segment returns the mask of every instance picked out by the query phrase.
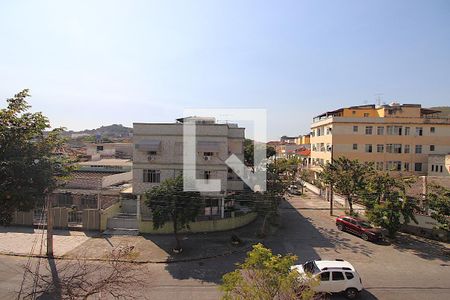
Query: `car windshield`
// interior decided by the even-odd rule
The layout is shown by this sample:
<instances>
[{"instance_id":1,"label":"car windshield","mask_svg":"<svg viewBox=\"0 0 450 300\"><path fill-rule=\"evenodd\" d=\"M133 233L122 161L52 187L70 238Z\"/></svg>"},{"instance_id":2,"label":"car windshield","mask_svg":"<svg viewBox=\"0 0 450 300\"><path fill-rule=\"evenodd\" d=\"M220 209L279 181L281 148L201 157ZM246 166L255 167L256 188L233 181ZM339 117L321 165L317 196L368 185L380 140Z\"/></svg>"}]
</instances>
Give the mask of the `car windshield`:
<instances>
[{"instance_id":1,"label":"car windshield","mask_svg":"<svg viewBox=\"0 0 450 300\"><path fill-rule=\"evenodd\" d=\"M363 221L359 221L358 223L361 227L366 228L372 228L372 226L367 222Z\"/></svg>"},{"instance_id":2,"label":"car windshield","mask_svg":"<svg viewBox=\"0 0 450 300\"><path fill-rule=\"evenodd\" d=\"M316 273L320 272L320 270L317 266L314 261L310 261L305 263L304 262L303 267L304 271L312 274L316 274Z\"/></svg>"}]
</instances>

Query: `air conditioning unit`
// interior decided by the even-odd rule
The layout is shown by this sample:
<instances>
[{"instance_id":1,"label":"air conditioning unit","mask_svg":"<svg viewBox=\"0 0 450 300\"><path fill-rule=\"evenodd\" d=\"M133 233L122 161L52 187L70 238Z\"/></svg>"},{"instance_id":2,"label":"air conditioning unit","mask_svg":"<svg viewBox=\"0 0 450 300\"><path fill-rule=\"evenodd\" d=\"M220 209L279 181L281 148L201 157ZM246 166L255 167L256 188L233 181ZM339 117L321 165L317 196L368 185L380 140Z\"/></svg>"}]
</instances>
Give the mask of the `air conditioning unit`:
<instances>
[{"instance_id":1,"label":"air conditioning unit","mask_svg":"<svg viewBox=\"0 0 450 300\"><path fill-rule=\"evenodd\" d=\"M204 156L204 160L207 161L209 161L213 158L210 156Z\"/></svg>"},{"instance_id":2,"label":"air conditioning unit","mask_svg":"<svg viewBox=\"0 0 450 300\"><path fill-rule=\"evenodd\" d=\"M151 161L156 159L157 158L153 155L149 155L148 157L148 161Z\"/></svg>"}]
</instances>

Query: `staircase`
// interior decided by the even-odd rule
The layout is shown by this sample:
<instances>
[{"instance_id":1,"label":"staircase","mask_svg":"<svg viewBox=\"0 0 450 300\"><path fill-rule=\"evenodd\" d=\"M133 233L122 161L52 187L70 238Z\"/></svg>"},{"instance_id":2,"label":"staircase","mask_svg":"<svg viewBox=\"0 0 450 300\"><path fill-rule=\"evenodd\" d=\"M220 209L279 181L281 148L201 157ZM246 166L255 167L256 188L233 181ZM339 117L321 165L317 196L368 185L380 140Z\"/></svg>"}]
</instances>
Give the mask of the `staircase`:
<instances>
[{"instance_id":1,"label":"staircase","mask_svg":"<svg viewBox=\"0 0 450 300\"><path fill-rule=\"evenodd\" d=\"M137 218L137 205L136 200L132 199L121 199L121 212L117 215L113 217L108 219L107 224L107 229L105 232L106 234L121 235L139 235L139 226Z\"/></svg>"}]
</instances>

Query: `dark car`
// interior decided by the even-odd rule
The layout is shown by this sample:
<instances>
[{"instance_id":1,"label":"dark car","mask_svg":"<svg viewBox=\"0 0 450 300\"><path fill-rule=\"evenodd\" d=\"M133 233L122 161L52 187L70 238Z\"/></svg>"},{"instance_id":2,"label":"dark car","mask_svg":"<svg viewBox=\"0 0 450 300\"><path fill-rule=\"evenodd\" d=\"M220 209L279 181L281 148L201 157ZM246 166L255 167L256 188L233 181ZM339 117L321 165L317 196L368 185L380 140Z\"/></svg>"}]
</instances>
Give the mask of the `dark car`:
<instances>
[{"instance_id":1,"label":"dark car","mask_svg":"<svg viewBox=\"0 0 450 300\"><path fill-rule=\"evenodd\" d=\"M364 240L376 241L384 239L382 234L381 229L372 227L369 223L363 220L356 218L348 216L341 216L336 219L336 225L339 230L349 232L359 236Z\"/></svg>"}]
</instances>

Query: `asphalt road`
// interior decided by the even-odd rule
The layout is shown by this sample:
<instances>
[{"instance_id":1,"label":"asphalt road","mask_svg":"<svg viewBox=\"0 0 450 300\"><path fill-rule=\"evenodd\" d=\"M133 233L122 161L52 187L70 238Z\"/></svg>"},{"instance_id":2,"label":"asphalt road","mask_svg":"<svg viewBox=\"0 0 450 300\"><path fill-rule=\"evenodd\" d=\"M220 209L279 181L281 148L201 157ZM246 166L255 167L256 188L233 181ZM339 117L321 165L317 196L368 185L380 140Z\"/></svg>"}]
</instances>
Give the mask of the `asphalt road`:
<instances>
[{"instance_id":1,"label":"asphalt road","mask_svg":"<svg viewBox=\"0 0 450 300\"><path fill-rule=\"evenodd\" d=\"M294 197L281 206L281 226L275 234L265 240L264 244L277 253L295 253L299 258L299 262L318 258L327 259L341 258L350 261L361 275L365 289L360 295L358 299L449 299L450 291L450 257L443 255L443 249L449 245L402 235L395 244L376 244L364 241L357 237L347 233L338 231L335 227L334 218L329 216L326 202L307 192L308 197ZM141 279L147 283L143 289L130 288L130 294L143 295L150 299L217 299L221 296L217 288L223 274L234 269L234 264L243 260L245 255L237 253L230 256L191 262L164 264L150 264L144 265L148 275ZM0 256L0 299L16 299L22 278L22 265L27 262L27 258ZM345 299L337 294L331 299Z\"/></svg>"}]
</instances>

